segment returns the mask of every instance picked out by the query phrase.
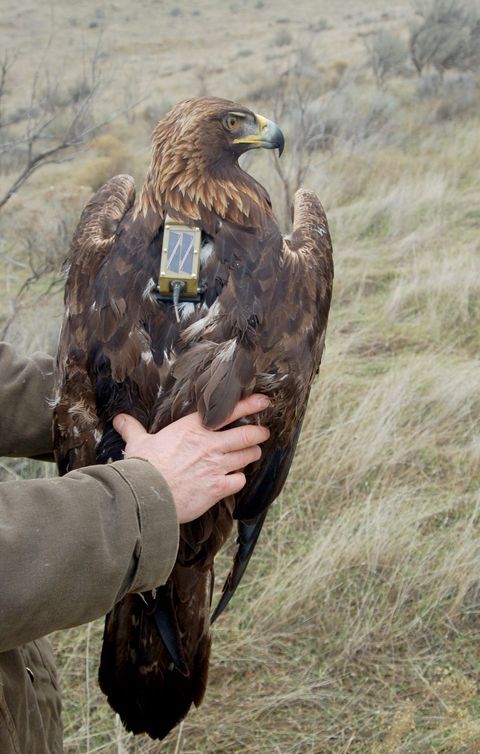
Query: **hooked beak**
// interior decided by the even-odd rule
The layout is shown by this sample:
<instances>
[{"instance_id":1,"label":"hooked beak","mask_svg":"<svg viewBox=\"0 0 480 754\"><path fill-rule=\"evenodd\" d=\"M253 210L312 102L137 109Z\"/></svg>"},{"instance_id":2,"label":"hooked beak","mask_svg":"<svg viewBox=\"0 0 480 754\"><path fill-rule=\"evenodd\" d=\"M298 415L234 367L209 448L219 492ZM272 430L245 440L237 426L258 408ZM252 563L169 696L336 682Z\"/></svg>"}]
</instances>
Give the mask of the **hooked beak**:
<instances>
[{"instance_id":1,"label":"hooked beak","mask_svg":"<svg viewBox=\"0 0 480 754\"><path fill-rule=\"evenodd\" d=\"M247 149L258 148L275 149L279 149L279 157L282 154L285 142L283 133L279 127L272 121L258 114L254 114L258 125L258 131L243 137L234 140L234 144L243 144L247 145Z\"/></svg>"}]
</instances>

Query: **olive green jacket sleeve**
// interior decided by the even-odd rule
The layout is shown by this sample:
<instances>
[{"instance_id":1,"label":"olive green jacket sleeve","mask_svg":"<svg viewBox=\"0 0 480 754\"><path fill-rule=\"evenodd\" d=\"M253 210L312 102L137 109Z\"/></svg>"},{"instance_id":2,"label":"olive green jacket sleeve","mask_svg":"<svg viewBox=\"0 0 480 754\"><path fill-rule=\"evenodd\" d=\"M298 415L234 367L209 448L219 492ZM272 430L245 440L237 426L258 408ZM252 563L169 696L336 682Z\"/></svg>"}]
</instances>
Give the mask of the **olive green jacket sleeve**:
<instances>
[{"instance_id":1,"label":"olive green jacket sleeve","mask_svg":"<svg viewBox=\"0 0 480 754\"><path fill-rule=\"evenodd\" d=\"M70 473L61 478L3 482L0 486L0 650L5 651L57 629L83 623L103 615L126 593L148 590L165 582L175 562L178 544L178 524L172 496L164 479L150 463L137 459L129 459L106 466L94 466ZM47 356L24 361L15 357L9 348L1 347L0 355L0 454L44 455L52 451L48 440L51 409L35 408L51 390L52 375ZM27 424L31 424L23 437L22 433Z\"/></svg>"},{"instance_id":2,"label":"olive green jacket sleeve","mask_svg":"<svg viewBox=\"0 0 480 754\"><path fill-rule=\"evenodd\" d=\"M53 461L52 430L52 410L50 401L53 396L53 383L54 361L50 356L38 353L31 358L19 357L11 346L5 343L0 343L0 456L49 457Z\"/></svg>"}]
</instances>

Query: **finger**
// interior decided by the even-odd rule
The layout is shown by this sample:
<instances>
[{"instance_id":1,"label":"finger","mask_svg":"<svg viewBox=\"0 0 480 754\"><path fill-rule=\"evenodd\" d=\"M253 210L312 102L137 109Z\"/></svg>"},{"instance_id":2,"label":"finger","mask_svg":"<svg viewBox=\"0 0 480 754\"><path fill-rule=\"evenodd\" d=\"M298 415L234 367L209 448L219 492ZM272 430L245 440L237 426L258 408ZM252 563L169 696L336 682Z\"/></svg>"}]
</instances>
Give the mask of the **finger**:
<instances>
[{"instance_id":1,"label":"finger","mask_svg":"<svg viewBox=\"0 0 480 754\"><path fill-rule=\"evenodd\" d=\"M215 429L219 429L241 418L257 413L266 409L270 405L270 401L266 396L256 393L246 398L243 399L238 402L230 416Z\"/></svg>"},{"instance_id":2,"label":"finger","mask_svg":"<svg viewBox=\"0 0 480 754\"><path fill-rule=\"evenodd\" d=\"M240 470L252 463L260 459L262 454L260 447L257 444L247 449L235 452L225 454L223 458L223 466L227 472L227 473Z\"/></svg>"},{"instance_id":3,"label":"finger","mask_svg":"<svg viewBox=\"0 0 480 754\"><path fill-rule=\"evenodd\" d=\"M265 427L255 424L250 425L244 425L230 429L215 433L215 438L216 448L219 452L228 453L242 450L266 441L270 435L269 430Z\"/></svg>"},{"instance_id":4,"label":"finger","mask_svg":"<svg viewBox=\"0 0 480 754\"><path fill-rule=\"evenodd\" d=\"M241 472L234 472L236 473L227 474L224 478L224 493L223 497L235 494L241 490L246 484L246 479L245 475Z\"/></svg>"},{"instance_id":5,"label":"finger","mask_svg":"<svg viewBox=\"0 0 480 754\"><path fill-rule=\"evenodd\" d=\"M118 432L126 443L130 442L136 438L145 435L147 433L143 425L135 418L127 414L119 414L113 418L113 423L114 429Z\"/></svg>"}]
</instances>

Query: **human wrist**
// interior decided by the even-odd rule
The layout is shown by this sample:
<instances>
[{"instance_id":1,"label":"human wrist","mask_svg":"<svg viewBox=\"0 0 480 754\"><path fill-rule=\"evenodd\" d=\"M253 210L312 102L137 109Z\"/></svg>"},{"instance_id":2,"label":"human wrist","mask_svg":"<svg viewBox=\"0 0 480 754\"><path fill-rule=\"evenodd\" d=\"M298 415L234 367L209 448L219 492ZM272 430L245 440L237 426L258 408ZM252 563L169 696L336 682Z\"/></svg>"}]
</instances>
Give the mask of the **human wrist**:
<instances>
[{"instance_id":1,"label":"human wrist","mask_svg":"<svg viewBox=\"0 0 480 754\"><path fill-rule=\"evenodd\" d=\"M178 548L179 528L177 513L172 493L165 479L155 466L147 460L142 458L131 457L112 464L113 468L121 475L136 503L141 535L141 549L134 579L130 591L146 591L165 582L175 562Z\"/></svg>"}]
</instances>

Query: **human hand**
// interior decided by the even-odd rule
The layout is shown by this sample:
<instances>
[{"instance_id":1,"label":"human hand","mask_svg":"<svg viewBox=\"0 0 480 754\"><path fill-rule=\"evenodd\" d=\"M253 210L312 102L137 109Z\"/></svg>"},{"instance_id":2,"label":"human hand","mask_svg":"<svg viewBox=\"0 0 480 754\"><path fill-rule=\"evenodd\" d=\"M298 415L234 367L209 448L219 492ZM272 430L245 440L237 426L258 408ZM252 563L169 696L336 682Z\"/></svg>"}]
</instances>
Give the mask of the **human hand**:
<instances>
[{"instance_id":1,"label":"human hand","mask_svg":"<svg viewBox=\"0 0 480 754\"><path fill-rule=\"evenodd\" d=\"M200 415L196 412L180 419L154 434L149 434L138 420L128 414L118 414L113 421L113 426L126 443L124 454L126 458L131 457L142 458L151 462L165 478L171 490L177 511L179 523L192 521L226 496L239 492L247 480L241 469L262 457L259 444L267 440L270 434L267 428L254 424L241 426L221 431L208 429L203 426ZM244 417L264 410L269 404L269 399L257 393L239 402L222 427Z\"/></svg>"}]
</instances>

